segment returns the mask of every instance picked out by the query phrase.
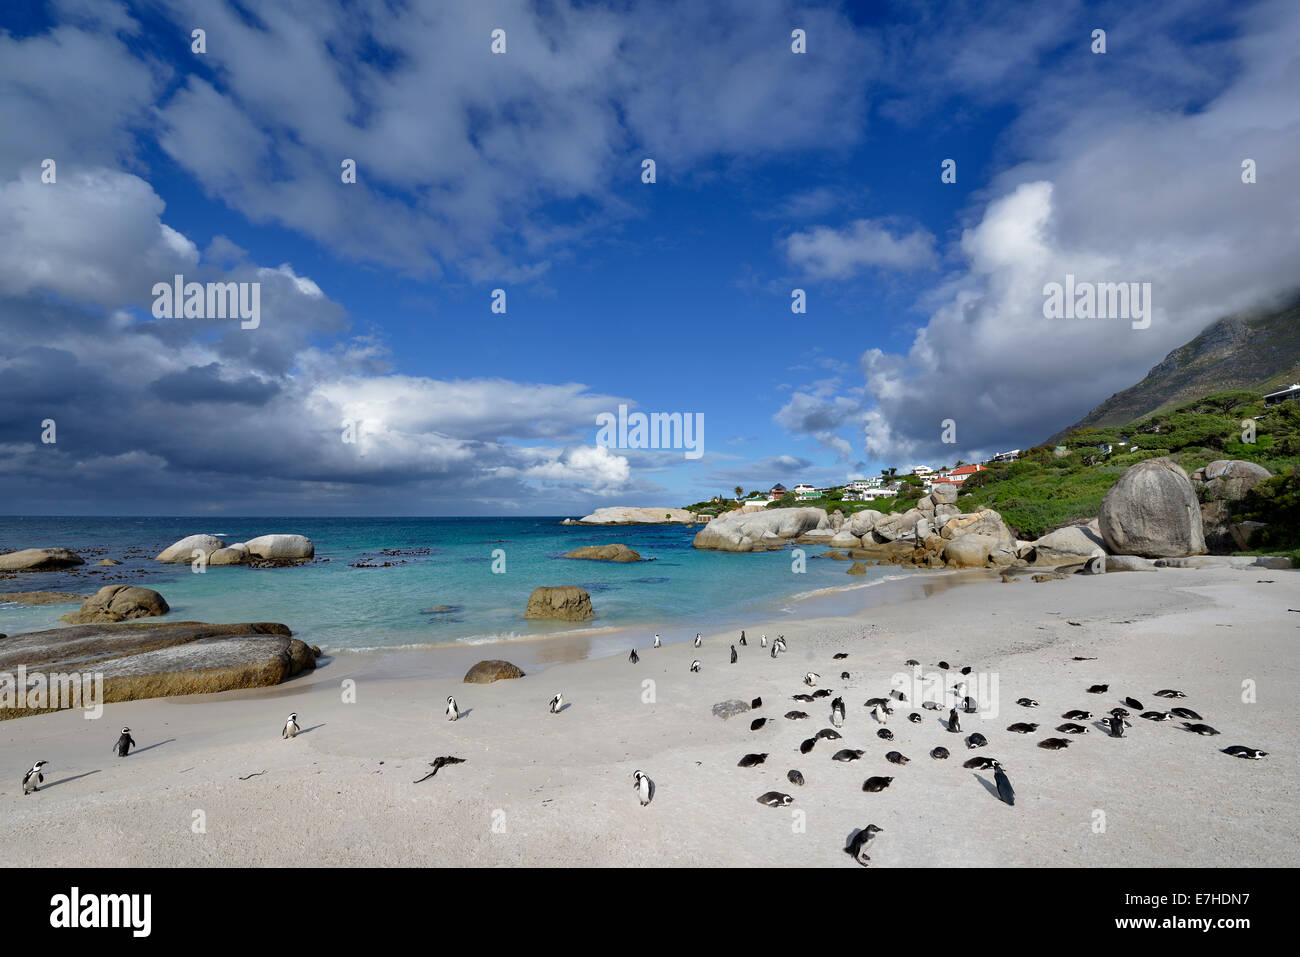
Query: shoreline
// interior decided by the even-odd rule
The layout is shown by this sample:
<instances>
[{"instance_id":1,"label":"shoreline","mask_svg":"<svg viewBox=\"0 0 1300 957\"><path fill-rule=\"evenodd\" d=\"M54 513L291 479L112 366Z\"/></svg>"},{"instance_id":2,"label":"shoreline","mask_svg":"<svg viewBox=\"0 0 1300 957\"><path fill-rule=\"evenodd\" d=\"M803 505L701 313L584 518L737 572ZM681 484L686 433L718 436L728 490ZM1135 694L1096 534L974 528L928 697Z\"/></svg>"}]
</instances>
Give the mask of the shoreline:
<instances>
[{"instance_id":1,"label":"shoreline","mask_svg":"<svg viewBox=\"0 0 1300 957\"><path fill-rule=\"evenodd\" d=\"M0 783L0 800L12 801L0 828L14 867L60 860L90 866L222 866L377 865L856 866L841 852L847 833L870 822L887 829L872 849L872 866L1216 866L1228 856L1244 865L1296 865L1300 812L1293 800L1300 743L1286 691L1300 676L1292 651L1297 631L1297 572L1216 568L1103 575L984 589L947 588L924 601L894 601L858 615L754 622L750 635L782 624L790 650L776 660L752 645L729 665L730 634L709 634L702 649L680 644L642 651L639 666L619 657L548 664L543 673L482 686L421 673L421 662L437 652L354 655L274 688L110 704L99 722L68 711L0 723L0 741L14 771ZM998 677L997 715L970 715L963 730L984 732L1018 789L1014 809L990 794L990 773L962 769L966 751L932 711L918 724L892 719L895 742L880 741L862 700L886 693L907 657L972 665L974 677ZM1034 747L1069 707L1103 711L1134 694L1152 708L1172 704L1150 695L1163 686L1187 691L1186 703L1224 733L1212 739L1135 717L1127 737L1112 740L1098 726L1060 753ZM794 704L808 669L847 701L844 739L800 754L799 742L827 724L825 702ZM767 726L751 732L747 713L724 721L710 713L714 702L762 697ZM50 760L43 791L19 800L18 776L37 757ZM642 809L630 786L636 768L656 781L656 800ZM108 754L122 725L130 725L141 749L124 760ZM754 797L773 788L795 795L791 809L763 808ZM1230 743L1264 748L1269 758L1247 762L1219 752ZM279 729L289 710L299 711L303 735L280 741ZM438 754L467 759L416 785ZM896 778L887 791L864 795L860 783L871 774ZM1035 735L1009 734L1004 726L1020 719L1044 722ZM852 765L829 760L839 744L867 752ZM748 751L769 752L767 764L746 770L735 764ZM442 713L447 694L456 694L464 715L453 724ZM1244 679L1258 682L1258 704L1241 701ZM545 702L559 690L569 706L550 716ZM884 762L889 747L913 759L906 768ZM1023 694L1042 701L1032 713L1013 704ZM926 756L938 744L954 751L948 762ZM784 775L800 768L808 784L795 788ZM793 707L813 714L802 722L781 717ZM1109 695L1086 694L1093 682L1110 682ZM1106 831L1093 831L1096 811L1104 812ZM699 675L687 670L692 657L705 663ZM201 811L206 830L191 830Z\"/></svg>"}]
</instances>

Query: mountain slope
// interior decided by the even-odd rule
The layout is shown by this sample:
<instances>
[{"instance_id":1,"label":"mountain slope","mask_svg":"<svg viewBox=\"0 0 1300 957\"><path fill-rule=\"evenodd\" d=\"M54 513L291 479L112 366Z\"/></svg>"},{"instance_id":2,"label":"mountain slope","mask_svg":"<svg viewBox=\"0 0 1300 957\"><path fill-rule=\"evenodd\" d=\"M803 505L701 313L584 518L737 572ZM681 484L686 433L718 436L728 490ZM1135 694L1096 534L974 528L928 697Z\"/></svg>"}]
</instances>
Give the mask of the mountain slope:
<instances>
[{"instance_id":1,"label":"mountain slope","mask_svg":"<svg viewBox=\"0 0 1300 957\"><path fill-rule=\"evenodd\" d=\"M1300 298L1281 309L1249 315L1228 316L1215 322L1188 343L1172 351L1137 384L1110 397L1077 422L1052 436L1043 444L1057 446L1073 429L1126 424L1177 407L1207 394L1232 389L1245 389L1266 392L1300 381Z\"/></svg>"}]
</instances>

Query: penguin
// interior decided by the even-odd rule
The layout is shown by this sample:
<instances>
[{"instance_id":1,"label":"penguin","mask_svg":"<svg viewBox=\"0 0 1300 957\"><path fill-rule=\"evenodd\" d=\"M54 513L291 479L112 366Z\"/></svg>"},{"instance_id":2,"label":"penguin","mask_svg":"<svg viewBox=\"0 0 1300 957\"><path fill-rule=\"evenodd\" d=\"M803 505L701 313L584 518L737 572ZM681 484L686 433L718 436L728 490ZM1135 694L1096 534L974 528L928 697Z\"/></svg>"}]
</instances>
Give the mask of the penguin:
<instances>
[{"instance_id":1,"label":"penguin","mask_svg":"<svg viewBox=\"0 0 1300 957\"><path fill-rule=\"evenodd\" d=\"M810 687L815 687L818 679L821 678L819 674L812 672L807 672L803 679L805 684Z\"/></svg>"},{"instance_id":2,"label":"penguin","mask_svg":"<svg viewBox=\"0 0 1300 957\"><path fill-rule=\"evenodd\" d=\"M774 791L769 791L761 795L757 798L757 802L771 807L785 807L793 803L794 798L790 795Z\"/></svg>"},{"instance_id":3,"label":"penguin","mask_svg":"<svg viewBox=\"0 0 1300 957\"><path fill-rule=\"evenodd\" d=\"M742 646L747 646L746 634L744 630L742 630L738 643Z\"/></svg>"},{"instance_id":4,"label":"penguin","mask_svg":"<svg viewBox=\"0 0 1300 957\"><path fill-rule=\"evenodd\" d=\"M558 713L563 705L563 697L562 693L558 693L549 701L549 709L550 713L554 714Z\"/></svg>"},{"instance_id":5,"label":"penguin","mask_svg":"<svg viewBox=\"0 0 1300 957\"><path fill-rule=\"evenodd\" d=\"M817 733L816 737L819 739L838 740L842 739L842 735L838 732L830 728L825 728Z\"/></svg>"},{"instance_id":6,"label":"penguin","mask_svg":"<svg viewBox=\"0 0 1300 957\"><path fill-rule=\"evenodd\" d=\"M454 696L448 696L445 712L449 720L454 721L458 719L460 715L459 708Z\"/></svg>"},{"instance_id":7,"label":"penguin","mask_svg":"<svg viewBox=\"0 0 1300 957\"><path fill-rule=\"evenodd\" d=\"M887 698L879 697L873 697L864 702L864 707L872 708L878 706L882 706L887 704L888 700Z\"/></svg>"},{"instance_id":8,"label":"penguin","mask_svg":"<svg viewBox=\"0 0 1300 957\"><path fill-rule=\"evenodd\" d=\"M961 731L960 723L956 709L950 709L947 731L954 733L960 733Z\"/></svg>"},{"instance_id":9,"label":"penguin","mask_svg":"<svg viewBox=\"0 0 1300 957\"><path fill-rule=\"evenodd\" d=\"M890 751L885 756L887 761L901 766L909 763L909 759L897 751Z\"/></svg>"},{"instance_id":10,"label":"penguin","mask_svg":"<svg viewBox=\"0 0 1300 957\"><path fill-rule=\"evenodd\" d=\"M964 666L960 672L963 675L969 675L972 670L971 666Z\"/></svg>"},{"instance_id":11,"label":"penguin","mask_svg":"<svg viewBox=\"0 0 1300 957\"><path fill-rule=\"evenodd\" d=\"M1146 711L1141 714L1142 718L1154 721L1167 721L1172 719L1172 715L1170 712Z\"/></svg>"},{"instance_id":12,"label":"penguin","mask_svg":"<svg viewBox=\"0 0 1300 957\"><path fill-rule=\"evenodd\" d=\"M734 645L732 645L730 649L730 663L733 664L737 663L738 659L738 654Z\"/></svg>"},{"instance_id":13,"label":"penguin","mask_svg":"<svg viewBox=\"0 0 1300 957\"><path fill-rule=\"evenodd\" d=\"M894 733L888 728L882 728L877 731L878 737L884 740L894 740Z\"/></svg>"},{"instance_id":14,"label":"penguin","mask_svg":"<svg viewBox=\"0 0 1300 957\"><path fill-rule=\"evenodd\" d=\"M811 703L816 700L812 695L800 693L802 694L791 695L792 700L800 701L806 703Z\"/></svg>"},{"instance_id":15,"label":"penguin","mask_svg":"<svg viewBox=\"0 0 1300 957\"><path fill-rule=\"evenodd\" d=\"M1177 717L1198 721L1202 720L1202 716L1190 709L1178 707L1180 708L1172 708L1169 713Z\"/></svg>"},{"instance_id":16,"label":"penguin","mask_svg":"<svg viewBox=\"0 0 1300 957\"><path fill-rule=\"evenodd\" d=\"M1235 745L1222 749L1223 753L1245 759L1259 760L1268 755L1268 752L1257 749L1239 745Z\"/></svg>"},{"instance_id":17,"label":"penguin","mask_svg":"<svg viewBox=\"0 0 1300 957\"><path fill-rule=\"evenodd\" d=\"M848 657L847 653L840 652L833 655L833 660L842 660Z\"/></svg>"},{"instance_id":18,"label":"penguin","mask_svg":"<svg viewBox=\"0 0 1300 957\"><path fill-rule=\"evenodd\" d=\"M762 634L760 638L760 647L765 648L767 647L767 638L765 634Z\"/></svg>"},{"instance_id":19,"label":"penguin","mask_svg":"<svg viewBox=\"0 0 1300 957\"><path fill-rule=\"evenodd\" d=\"M43 778L42 769L49 762L41 760L36 762L30 770L26 772L22 779L23 796L39 789L39 785L43 783Z\"/></svg>"},{"instance_id":20,"label":"penguin","mask_svg":"<svg viewBox=\"0 0 1300 957\"><path fill-rule=\"evenodd\" d=\"M1182 722L1188 731L1204 736L1218 735L1220 732L1209 725L1203 724L1195 724L1188 722Z\"/></svg>"},{"instance_id":21,"label":"penguin","mask_svg":"<svg viewBox=\"0 0 1300 957\"><path fill-rule=\"evenodd\" d=\"M644 807L650 803L653 795L653 783L643 771L637 769L634 773L634 788L638 793L641 806Z\"/></svg>"},{"instance_id":22,"label":"penguin","mask_svg":"<svg viewBox=\"0 0 1300 957\"><path fill-rule=\"evenodd\" d=\"M1186 698L1186 693L1177 690L1167 689L1163 689L1158 691L1154 692L1154 696L1165 698Z\"/></svg>"},{"instance_id":23,"label":"penguin","mask_svg":"<svg viewBox=\"0 0 1300 957\"><path fill-rule=\"evenodd\" d=\"M922 722L922 718L917 712L913 712L908 715L907 720L912 723L918 724Z\"/></svg>"},{"instance_id":24,"label":"penguin","mask_svg":"<svg viewBox=\"0 0 1300 957\"><path fill-rule=\"evenodd\" d=\"M793 710L786 713L784 717L791 720L799 720L809 718L808 714L801 711Z\"/></svg>"},{"instance_id":25,"label":"penguin","mask_svg":"<svg viewBox=\"0 0 1300 957\"><path fill-rule=\"evenodd\" d=\"M771 648L770 656L772 659L776 659L779 653L779 649L778 645L774 642Z\"/></svg>"},{"instance_id":26,"label":"penguin","mask_svg":"<svg viewBox=\"0 0 1300 957\"><path fill-rule=\"evenodd\" d=\"M1037 747L1048 750L1061 750L1069 747L1069 741L1059 738L1049 738L1037 743Z\"/></svg>"},{"instance_id":27,"label":"penguin","mask_svg":"<svg viewBox=\"0 0 1300 957\"><path fill-rule=\"evenodd\" d=\"M787 774L787 780L791 783L802 787L805 784L805 780L800 771L792 769Z\"/></svg>"},{"instance_id":28,"label":"penguin","mask_svg":"<svg viewBox=\"0 0 1300 957\"><path fill-rule=\"evenodd\" d=\"M882 705L876 705L872 711L873 718L879 723L883 725L887 723L886 711Z\"/></svg>"},{"instance_id":29,"label":"penguin","mask_svg":"<svg viewBox=\"0 0 1300 957\"><path fill-rule=\"evenodd\" d=\"M1033 733L1040 726L1036 723L1030 723L1018 722L1008 726L1007 730L1011 732L1023 734Z\"/></svg>"},{"instance_id":30,"label":"penguin","mask_svg":"<svg viewBox=\"0 0 1300 957\"><path fill-rule=\"evenodd\" d=\"M984 735L977 733L973 733L967 737L965 744L968 749L975 749L980 747L987 746L988 742Z\"/></svg>"},{"instance_id":31,"label":"penguin","mask_svg":"<svg viewBox=\"0 0 1300 957\"><path fill-rule=\"evenodd\" d=\"M901 691L896 689L890 691L890 697L902 703L907 703L907 696Z\"/></svg>"},{"instance_id":32,"label":"penguin","mask_svg":"<svg viewBox=\"0 0 1300 957\"><path fill-rule=\"evenodd\" d=\"M702 645L702 638L701 634L697 633L694 640L694 647L699 649Z\"/></svg>"},{"instance_id":33,"label":"penguin","mask_svg":"<svg viewBox=\"0 0 1300 957\"><path fill-rule=\"evenodd\" d=\"M949 758L949 753L947 749L940 746L931 750L930 755L934 760L943 760Z\"/></svg>"},{"instance_id":34,"label":"penguin","mask_svg":"<svg viewBox=\"0 0 1300 957\"><path fill-rule=\"evenodd\" d=\"M963 698L962 704L964 713L971 714L977 713L978 709L977 705L974 699L970 697Z\"/></svg>"},{"instance_id":35,"label":"penguin","mask_svg":"<svg viewBox=\"0 0 1300 957\"><path fill-rule=\"evenodd\" d=\"M1099 684L1091 686L1087 689L1088 693L1092 693L1096 694L1105 693L1109 688L1109 684Z\"/></svg>"},{"instance_id":36,"label":"penguin","mask_svg":"<svg viewBox=\"0 0 1300 957\"><path fill-rule=\"evenodd\" d=\"M937 665L938 668L945 671L950 669L950 665L945 661L940 660Z\"/></svg>"},{"instance_id":37,"label":"penguin","mask_svg":"<svg viewBox=\"0 0 1300 957\"><path fill-rule=\"evenodd\" d=\"M694 659L690 667L690 671L693 673L699 673L701 668L701 663L698 659Z\"/></svg>"},{"instance_id":38,"label":"penguin","mask_svg":"<svg viewBox=\"0 0 1300 957\"><path fill-rule=\"evenodd\" d=\"M841 680L846 681L850 680L850 673L846 671L842 671L840 675Z\"/></svg>"},{"instance_id":39,"label":"penguin","mask_svg":"<svg viewBox=\"0 0 1300 957\"><path fill-rule=\"evenodd\" d=\"M806 755L812 751L819 738L813 737L802 742L799 749L801 753Z\"/></svg>"},{"instance_id":40,"label":"penguin","mask_svg":"<svg viewBox=\"0 0 1300 957\"><path fill-rule=\"evenodd\" d=\"M833 725L838 728L843 726L845 715L845 706L842 697L837 697L832 701L831 712L831 720Z\"/></svg>"},{"instance_id":41,"label":"penguin","mask_svg":"<svg viewBox=\"0 0 1300 957\"><path fill-rule=\"evenodd\" d=\"M1015 802L1015 793L1008 778L1000 764L995 764L995 782L999 798L1005 803L1010 806L1014 806Z\"/></svg>"},{"instance_id":42,"label":"penguin","mask_svg":"<svg viewBox=\"0 0 1300 957\"><path fill-rule=\"evenodd\" d=\"M1018 705L1029 708L1034 708L1039 707L1039 702L1030 698L1021 698L1016 701Z\"/></svg>"},{"instance_id":43,"label":"penguin","mask_svg":"<svg viewBox=\"0 0 1300 957\"><path fill-rule=\"evenodd\" d=\"M761 697L756 697L752 699L750 705L751 709L756 709L761 708L763 703Z\"/></svg>"},{"instance_id":44,"label":"penguin","mask_svg":"<svg viewBox=\"0 0 1300 957\"><path fill-rule=\"evenodd\" d=\"M757 718L752 721L750 727L750 731L756 731L762 728L766 724L767 720L766 718Z\"/></svg>"},{"instance_id":45,"label":"penguin","mask_svg":"<svg viewBox=\"0 0 1300 957\"><path fill-rule=\"evenodd\" d=\"M1091 712L1080 710L1072 710L1063 714L1062 718L1069 720L1080 721L1089 719L1093 716Z\"/></svg>"},{"instance_id":46,"label":"penguin","mask_svg":"<svg viewBox=\"0 0 1300 957\"><path fill-rule=\"evenodd\" d=\"M939 702L931 701L926 701L922 703L921 707L926 710L939 711L942 707Z\"/></svg>"},{"instance_id":47,"label":"penguin","mask_svg":"<svg viewBox=\"0 0 1300 957\"><path fill-rule=\"evenodd\" d=\"M813 692L810 697L813 699L818 699L828 697L834 694L832 690L823 688ZM887 713L893 713L887 711Z\"/></svg>"},{"instance_id":48,"label":"penguin","mask_svg":"<svg viewBox=\"0 0 1300 957\"><path fill-rule=\"evenodd\" d=\"M1124 699L1124 704L1133 709L1140 712L1144 709L1143 703L1130 696Z\"/></svg>"},{"instance_id":49,"label":"penguin","mask_svg":"<svg viewBox=\"0 0 1300 957\"><path fill-rule=\"evenodd\" d=\"M295 712L289 715L282 731L282 739L289 739L294 737L299 733L300 729L297 722L298 714Z\"/></svg>"},{"instance_id":50,"label":"penguin","mask_svg":"<svg viewBox=\"0 0 1300 957\"><path fill-rule=\"evenodd\" d=\"M127 756L131 747L135 747L136 744L131 736L129 727L124 727L113 748L119 757L123 757Z\"/></svg>"},{"instance_id":51,"label":"penguin","mask_svg":"<svg viewBox=\"0 0 1300 957\"><path fill-rule=\"evenodd\" d=\"M1068 734L1083 734L1090 733L1090 729L1076 723L1065 723L1055 728L1057 732Z\"/></svg>"},{"instance_id":52,"label":"penguin","mask_svg":"<svg viewBox=\"0 0 1300 957\"><path fill-rule=\"evenodd\" d=\"M1103 720L1108 726L1110 736L1117 738L1124 737L1124 731L1125 723L1122 717L1117 715L1113 715Z\"/></svg>"},{"instance_id":53,"label":"penguin","mask_svg":"<svg viewBox=\"0 0 1300 957\"><path fill-rule=\"evenodd\" d=\"M788 650L786 641L783 635L778 635L778 637L774 643L778 650L783 653Z\"/></svg>"},{"instance_id":54,"label":"penguin","mask_svg":"<svg viewBox=\"0 0 1300 957\"><path fill-rule=\"evenodd\" d=\"M894 777L884 776L874 776L867 779L863 785L862 790L866 792L870 792L874 793L882 791L888 788Z\"/></svg>"},{"instance_id":55,"label":"penguin","mask_svg":"<svg viewBox=\"0 0 1300 957\"><path fill-rule=\"evenodd\" d=\"M657 632L654 636L653 641L652 647L657 649L661 647L661 641L660 636Z\"/></svg>"},{"instance_id":56,"label":"penguin","mask_svg":"<svg viewBox=\"0 0 1300 957\"><path fill-rule=\"evenodd\" d=\"M629 659L628 657L629 662L634 664L639 663L639 657L635 649L630 652Z\"/></svg>"},{"instance_id":57,"label":"penguin","mask_svg":"<svg viewBox=\"0 0 1300 957\"><path fill-rule=\"evenodd\" d=\"M861 750L849 749L841 749L832 756L832 760L843 762L852 762L860 759L865 752Z\"/></svg>"},{"instance_id":58,"label":"penguin","mask_svg":"<svg viewBox=\"0 0 1300 957\"><path fill-rule=\"evenodd\" d=\"M1123 708L1117 707L1110 710L1109 714L1112 716L1126 719L1126 718L1131 717L1131 712Z\"/></svg>"},{"instance_id":59,"label":"penguin","mask_svg":"<svg viewBox=\"0 0 1300 957\"><path fill-rule=\"evenodd\" d=\"M871 823L865 828L855 830L850 837L844 849L846 853L862 866L866 866L870 858L866 852L874 840L876 835L884 830Z\"/></svg>"},{"instance_id":60,"label":"penguin","mask_svg":"<svg viewBox=\"0 0 1300 957\"><path fill-rule=\"evenodd\" d=\"M984 756L980 756L969 759L963 763L963 768L977 770L989 770L994 768L999 764L995 758Z\"/></svg>"},{"instance_id":61,"label":"penguin","mask_svg":"<svg viewBox=\"0 0 1300 957\"><path fill-rule=\"evenodd\" d=\"M747 768L754 767L763 764L768 756L768 753L750 753L743 756L738 763L738 767Z\"/></svg>"},{"instance_id":62,"label":"penguin","mask_svg":"<svg viewBox=\"0 0 1300 957\"><path fill-rule=\"evenodd\" d=\"M920 667L920 662L915 659L908 659L905 663L906 666L915 667Z\"/></svg>"}]
</instances>

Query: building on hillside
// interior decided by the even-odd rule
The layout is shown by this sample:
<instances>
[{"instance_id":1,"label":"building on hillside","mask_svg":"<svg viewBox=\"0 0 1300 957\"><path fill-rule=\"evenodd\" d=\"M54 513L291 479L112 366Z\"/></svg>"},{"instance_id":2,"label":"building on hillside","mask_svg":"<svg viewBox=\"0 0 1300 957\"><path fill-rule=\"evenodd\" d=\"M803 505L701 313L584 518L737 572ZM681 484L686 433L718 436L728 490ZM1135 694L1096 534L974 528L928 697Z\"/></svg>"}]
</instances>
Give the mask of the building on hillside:
<instances>
[{"instance_id":1,"label":"building on hillside","mask_svg":"<svg viewBox=\"0 0 1300 957\"><path fill-rule=\"evenodd\" d=\"M918 477L923 477L932 475L934 471L931 467L924 465L916 465L911 470L911 474Z\"/></svg>"},{"instance_id":2,"label":"building on hillside","mask_svg":"<svg viewBox=\"0 0 1300 957\"><path fill-rule=\"evenodd\" d=\"M982 464L972 464L957 467L951 470L946 477L936 477L931 484L961 485L966 479L980 471L986 470Z\"/></svg>"},{"instance_id":3,"label":"building on hillside","mask_svg":"<svg viewBox=\"0 0 1300 957\"><path fill-rule=\"evenodd\" d=\"M1288 400L1295 400L1300 399L1300 384L1292 384L1287 388L1263 395L1266 406L1276 405Z\"/></svg>"},{"instance_id":4,"label":"building on hillside","mask_svg":"<svg viewBox=\"0 0 1300 957\"><path fill-rule=\"evenodd\" d=\"M775 499L784 496L788 490L782 485L778 483L769 490L769 494Z\"/></svg>"},{"instance_id":5,"label":"building on hillside","mask_svg":"<svg viewBox=\"0 0 1300 957\"><path fill-rule=\"evenodd\" d=\"M1022 454L1022 450L1017 449L999 453L992 457L988 462L1014 462L1018 461Z\"/></svg>"},{"instance_id":6,"label":"building on hillside","mask_svg":"<svg viewBox=\"0 0 1300 957\"><path fill-rule=\"evenodd\" d=\"M808 484L798 484L792 490L796 500L799 501L815 499L819 497L819 493L816 488Z\"/></svg>"}]
</instances>

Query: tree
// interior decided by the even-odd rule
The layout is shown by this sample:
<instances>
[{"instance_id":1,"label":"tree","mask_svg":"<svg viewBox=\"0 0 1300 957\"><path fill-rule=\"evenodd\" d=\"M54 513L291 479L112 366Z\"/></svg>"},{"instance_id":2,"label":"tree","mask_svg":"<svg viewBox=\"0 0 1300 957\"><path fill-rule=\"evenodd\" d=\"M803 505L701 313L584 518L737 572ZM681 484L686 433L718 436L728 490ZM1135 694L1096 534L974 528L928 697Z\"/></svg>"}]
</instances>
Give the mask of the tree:
<instances>
[{"instance_id":1,"label":"tree","mask_svg":"<svg viewBox=\"0 0 1300 957\"><path fill-rule=\"evenodd\" d=\"M734 492L737 499L743 498L743 487L739 485L734 487Z\"/></svg>"},{"instance_id":2,"label":"tree","mask_svg":"<svg viewBox=\"0 0 1300 957\"><path fill-rule=\"evenodd\" d=\"M897 471L897 467L890 467L888 470L888 476L891 478L895 476Z\"/></svg>"}]
</instances>

